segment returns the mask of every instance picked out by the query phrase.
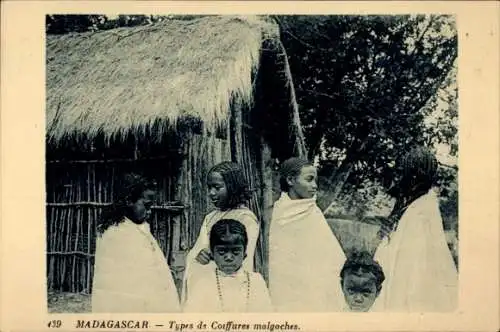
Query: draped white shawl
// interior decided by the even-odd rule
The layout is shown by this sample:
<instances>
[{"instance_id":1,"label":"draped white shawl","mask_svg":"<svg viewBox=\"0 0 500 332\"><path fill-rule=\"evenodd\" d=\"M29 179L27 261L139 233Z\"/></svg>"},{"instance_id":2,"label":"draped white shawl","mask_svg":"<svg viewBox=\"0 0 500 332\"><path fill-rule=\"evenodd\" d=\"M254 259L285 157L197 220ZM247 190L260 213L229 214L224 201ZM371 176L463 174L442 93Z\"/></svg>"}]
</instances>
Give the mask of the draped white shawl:
<instances>
[{"instance_id":1,"label":"draped white shawl","mask_svg":"<svg viewBox=\"0 0 500 332\"><path fill-rule=\"evenodd\" d=\"M344 304L344 300L340 283L340 271L345 261L345 255L337 239L328 225L321 211L316 205L315 198L307 199L291 200L287 193L282 193L281 197L274 205L270 228L269 251L269 288L273 304L278 312L325 312L342 311Z\"/></svg>"},{"instance_id":2,"label":"draped white shawl","mask_svg":"<svg viewBox=\"0 0 500 332\"><path fill-rule=\"evenodd\" d=\"M386 278L375 309L377 311L430 312L453 311L456 305L458 289L457 290L458 274L450 250L448 249L439 208L438 198L433 189L416 200L408 207L399 222L397 230L391 236L389 241L385 241L380 244L374 257L383 268Z\"/></svg>"},{"instance_id":3,"label":"draped white shawl","mask_svg":"<svg viewBox=\"0 0 500 332\"><path fill-rule=\"evenodd\" d=\"M264 280L259 273L251 272L241 270L237 273L232 275L225 275L219 271L219 282L222 299L222 304L221 302L218 288L215 273L211 273L204 276L195 283L190 290L190 295L187 300L184 307L184 312L192 312L203 313L208 312L212 313L219 312L272 312L273 310L268 290ZM246 272L248 275L249 283L248 285Z\"/></svg>"},{"instance_id":4,"label":"draped white shawl","mask_svg":"<svg viewBox=\"0 0 500 332\"><path fill-rule=\"evenodd\" d=\"M119 313L145 313L180 312L179 298L169 266L157 242L150 232L148 223L144 223L139 226L126 218L121 224L109 227L102 236L97 238L92 297L92 312Z\"/></svg>"},{"instance_id":5,"label":"draped white shawl","mask_svg":"<svg viewBox=\"0 0 500 332\"><path fill-rule=\"evenodd\" d=\"M205 275L215 273L215 264L212 260L208 265L201 265L196 259L199 252L203 249L209 249L209 236L212 226L218 221L222 219L233 219L239 221L245 226L248 238L247 255L243 262L242 269L246 271L253 272L254 266L254 257L259 231L259 226L256 215L248 208L244 207L226 211L216 210L209 213L205 218L201 227L199 235L197 240L193 247L189 252L186 258L186 263L183 280L183 284L181 298L181 303L185 303L187 299L190 287L199 279Z\"/></svg>"}]
</instances>

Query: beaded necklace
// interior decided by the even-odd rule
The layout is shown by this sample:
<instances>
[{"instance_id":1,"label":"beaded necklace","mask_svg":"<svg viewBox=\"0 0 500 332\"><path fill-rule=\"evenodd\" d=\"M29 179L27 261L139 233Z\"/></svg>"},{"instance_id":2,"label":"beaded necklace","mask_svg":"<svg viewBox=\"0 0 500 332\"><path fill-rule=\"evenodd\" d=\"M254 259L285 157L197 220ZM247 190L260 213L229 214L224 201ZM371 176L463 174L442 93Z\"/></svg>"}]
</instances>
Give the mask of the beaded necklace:
<instances>
[{"instance_id":1,"label":"beaded necklace","mask_svg":"<svg viewBox=\"0 0 500 332\"><path fill-rule=\"evenodd\" d=\"M221 306L222 312L225 312L224 302L219 275L219 269L216 269L216 280L218 293L219 301ZM244 311L248 312L250 293L250 279L249 274L246 270L245 272L247 288L246 291L246 302L245 306L246 310Z\"/></svg>"}]
</instances>

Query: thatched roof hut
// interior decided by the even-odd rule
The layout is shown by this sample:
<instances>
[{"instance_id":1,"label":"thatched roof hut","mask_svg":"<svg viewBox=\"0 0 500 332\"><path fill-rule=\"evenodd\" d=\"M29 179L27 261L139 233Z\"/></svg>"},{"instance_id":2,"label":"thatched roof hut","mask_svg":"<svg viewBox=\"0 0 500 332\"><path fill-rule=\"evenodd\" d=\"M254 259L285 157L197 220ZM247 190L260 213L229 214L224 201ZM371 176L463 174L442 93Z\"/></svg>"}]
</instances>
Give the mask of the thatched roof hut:
<instances>
[{"instance_id":1,"label":"thatched roof hut","mask_svg":"<svg viewBox=\"0 0 500 332\"><path fill-rule=\"evenodd\" d=\"M256 192L250 205L261 219L263 234L267 232L268 219L267 210L272 204L273 161L305 153L292 80L285 52L279 38L279 27L272 21L258 17L242 17L211 16L190 20L169 20L153 25L79 34L46 37L46 83L47 235L49 288L73 291L90 290L96 224L102 209L113 200L113 177L130 170L142 171L156 178L162 186L161 203L155 207L153 230L179 280L181 276L184 256L197 235L203 216L209 209L204 178L209 167L222 160L233 160L241 163ZM257 265L265 273L265 236L262 236Z\"/></svg>"},{"instance_id":2,"label":"thatched roof hut","mask_svg":"<svg viewBox=\"0 0 500 332\"><path fill-rule=\"evenodd\" d=\"M154 128L157 136L175 127L179 120L187 117L201 120L208 131L227 119L231 107L237 104L248 106L254 102L254 77L260 61L263 44L279 43L279 31L277 25L257 18L243 17L208 17L191 21L168 20L157 25L116 29L99 33L71 34L60 36L47 36L47 139L59 141L68 135L76 134L93 138L100 132L108 138L125 135L132 131L139 135L149 128ZM288 85L281 88L290 88L290 107L296 108L290 74L286 64L280 69L281 80ZM274 45L278 53L280 45Z\"/></svg>"}]
</instances>

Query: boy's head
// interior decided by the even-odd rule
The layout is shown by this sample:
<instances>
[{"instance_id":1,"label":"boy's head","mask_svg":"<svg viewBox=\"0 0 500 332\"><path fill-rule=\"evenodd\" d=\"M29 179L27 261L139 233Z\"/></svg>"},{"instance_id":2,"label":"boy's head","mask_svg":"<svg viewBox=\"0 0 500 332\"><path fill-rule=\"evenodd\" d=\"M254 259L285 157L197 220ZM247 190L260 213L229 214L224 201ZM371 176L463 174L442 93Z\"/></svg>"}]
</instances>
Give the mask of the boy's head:
<instances>
[{"instance_id":1,"label":"boy's head","mask_svg":"<svg viewBox=\"0 0 500 332\"><path fill-rule=\"evenodd\" d=\"M210 232L210 247L214 261L220 271L224 272L226 274L232 274L236 272L240 269L244 259L246 258L246 250L248 242L248 239L245 226L238 221L231 219L221 219L213 226Z\"/></svg>"},{"instance_id":2,"label":"boy's head","mask_svg":"<svg viewBox=\"0 0 500 332\"><path fill-rule=\"evenodd\" d=\"M360 253L353 253L346 261L341 271L341 284L345 299L348 306L351 311L365 312L370 309L381 290L385 277L382 269L378 263L374 261L370 253L366 252Z\"/></svg>"}]
</instances>

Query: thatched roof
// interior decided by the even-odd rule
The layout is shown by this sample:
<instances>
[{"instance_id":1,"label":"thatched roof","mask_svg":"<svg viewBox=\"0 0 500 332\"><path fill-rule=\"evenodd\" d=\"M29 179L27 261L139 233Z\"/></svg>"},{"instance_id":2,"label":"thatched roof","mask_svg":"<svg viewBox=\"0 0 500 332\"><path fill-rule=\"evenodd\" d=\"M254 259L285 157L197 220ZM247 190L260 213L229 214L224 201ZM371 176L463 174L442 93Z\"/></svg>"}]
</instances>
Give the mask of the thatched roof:
<instances>
[{"instance_id":1,"label":"thatched roof","mask_svg":"<svg viewBox=\"0 0 500 332\"><path fill-rule=\"evenodd\" d=\"M101 132L107 137L120 136L133 130L140 132L153 125L156 130L167 130L179 120L185 117L193 117L202 121L208 129L227 117L231 102L252 103L252 75L259 64L259 56L264 40L279 38L279 30L276 24L257 17L219 17L214 16L190 20L169 20L153 25L131 28L122 28L100 32L57 36L47 35L47 89L46 122L48 139L58 141L67 135L84 133L91 137Z\"/></svg>"}]
</instances>

